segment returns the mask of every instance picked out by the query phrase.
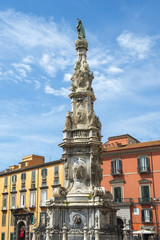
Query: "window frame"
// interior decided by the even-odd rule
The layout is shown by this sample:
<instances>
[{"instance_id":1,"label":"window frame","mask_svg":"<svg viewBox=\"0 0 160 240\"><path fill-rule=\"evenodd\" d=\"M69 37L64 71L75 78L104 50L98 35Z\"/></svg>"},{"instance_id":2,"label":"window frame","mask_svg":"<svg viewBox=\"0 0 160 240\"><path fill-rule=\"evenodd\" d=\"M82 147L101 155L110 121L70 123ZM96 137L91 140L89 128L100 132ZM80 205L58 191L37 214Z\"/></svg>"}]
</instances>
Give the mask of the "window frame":
<instances>
[{"instance_id":1,"label":"window frame","mask_svg":"<svg viewBox=\"0 0 160 240\"><path fill-rule=\"evenodd\" d=\"M151 209L149 208L145 208L141 210L141 214L142 222L145 223L151 223L153 219L153 214ZM149 214L149 218L147 221L147 218L145 218L145 212L148 212Z\"/></svg>"},{"instance_id":2,"label":"window frame","mask_svg":"<svg viewBox=\"0 0 160 240\"><path fill-rule=\"evenodd\" d=\"M15 209L16 207L16 194L11 194L11 198L10 207L11 209ZM13 203L12 199L15 198L15 205L13 207Z\"/></svg>"},{"instance_id":3,"label":"window frame","mask_svg":"<svg viewBox=\"0 0 160 240\"><path fill-rule=\"evenodd\" d=\"M26 192L25 194L24 192L20 194L20 206L21 208L25 208L26 206ZM23 203L24 203L24 204L23 205Z\"/></svg>"},{"instance_id":4,"label":"window frame","mask_svg":"<svg viewBox=\"0 0 160 240\"><path fill-rule=\"evenodd\" d=\"M140 184L140 189L141 203L150 203L151 201L151 196L150 185L148 184ZM142 192L142 188L145 188L143 187L148 187L148 198L147 196L145 197L143 196L144 190Z\"/></svg>"},{"instance_id":5,"label":"window frame","mask_svg":"<svg viewBox=\"0 0 160 240\"><path fill-rule=\"evenodd\" d=\"M121 175L122 173L122 159L120 158L113 158L111 161L111 174L114 175Z\"/></svg>"},{"instance_id":6,"label":"window frame","mask_svg":"<svg viewBox=\"0 0 160 240\"><path fill-rule=\"evenodd\" d=\"M148 156L149 155L139 155L137 158L137 169L140 174L143 173L148 173L150 170L150 160ZM143 165L142 163L143 161Z\"/></svg>"}]
</instances>

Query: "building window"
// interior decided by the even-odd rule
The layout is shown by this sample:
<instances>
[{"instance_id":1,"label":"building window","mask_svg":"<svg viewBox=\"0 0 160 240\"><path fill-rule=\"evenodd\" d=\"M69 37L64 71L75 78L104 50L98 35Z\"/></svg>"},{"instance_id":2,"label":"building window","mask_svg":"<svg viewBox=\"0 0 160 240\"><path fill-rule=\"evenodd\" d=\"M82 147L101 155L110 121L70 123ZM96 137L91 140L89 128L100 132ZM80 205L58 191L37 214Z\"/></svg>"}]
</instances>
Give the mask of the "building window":
<instances>
[{"instance_id":1,"label":"building window","mask_svg":"<svg viewBox=\"0 0 160 240\"><path fill-rule=\"evenodd\" d=\"M11 198L11 208L15 208L16 206L16 195L12 195Z\"/></svg>"},{"instance_id":2,"label":"building window","mask_svg":"<svg viewBox=\"0 0 160 240\"><path fill-rule=\"evenodd\" d=\"M40 226L46 226L46 212L40 212Z\"/></svg>"},{"instance_id":3,"label":"building window","mask_svg":"<svg viewBox=\"0 0 160 240\"><path fill-rule=\"evenodd\" d=\"M7 207L7 196L4 195L3 198L3 209L6 209Z\"/></svg>"},{"instance_id":4,"label":"building window","mask_svg":"<svg viewBox=\"0 0 160 240\"><path fill-rule=\"evenodd\" d=\"M13 226L14 226L15 220L14 216L13 215L12 213L11 216L11 220L10 225Z\"/></svg>"},{"instance_id":5,"label":"building window","mask_svg":"<svg viewBox=\"0 0 160 240\"><path fill-rule=\"evenodd\" d=\"M7 187L8 183L8 179L7 175L4 179L4 187Z\"/></svg>"},{"instance_id":6,"label":"building window","mask_svg":"<svg viewBox=\"0 0 160 240\"><path fill-rule=\"evenodd\" d=\"M58 185L59 183L59 166L55 166L54 169L54 185Z\"/></svg>"},{"instance_id":7,"label":"building window","mask_svg":"<svg viewBox=\"0 0 160 240\"><path fill-rule=\"evenodd\" d=\"M21 193L20 200L20 207L23 208L25 207L26 196L25 193Z\"/></svg>"},{"instance_id":8,"label":"building window","mask_svg":"<svg viewBox=\"0 0 160 240\"><path fill-rule=\"evenodd\" d=\"M6 214L2 214L2 226L6 226Z\"/></svg>"},{"instance_id":9,"label":"building window","mask_svg":"<svg viewBox=\"0 0 160 240\"><path fill-rule=\"evenodd\" d=\"M21 176L21 188L22 190L25 189L25 183L26 177L26 173L22 173Z\"/></svg>"},{"instance_id":10,"label":"building window","mask_svg":"<svg viewBox=\"0 0 160 240\"><path fill-rule=\"evenodd\" d=\"M118 203L120 203L122 201L121 194L121 187L114 187L114 201Z\"/></svg>"},{"instance_id":11,"label":"building window","mask_svg":"<svg viewBox=\"0 0 160 240\"><path fill-rule=\"evenodd\" d=\"M46 186L47 184L46 180L47 174L47 169L43 169L41 170L42 182L42 186Z\"/></svg>"},{"instance_id":12,"label":"building window","mask_svg":"<svg viewBox=\"0 0 160 240\"><path fill-rule=\"evenodd\" d=\"M31 176L31 189L34 189L35 187L35 171L36 170L32 171Z\"/></svg>"},{"instance_id":13,"label":"building window","mask_svg":"<svg viewBox=\"0 0 160 240\"><path fill-rule=\"evenodd\" d=\"M36 197L36 193L35 192L31 192L30 195L30 207L35 207Z\"/></svg>"},{"instance_id":14,"label":"building window","mask_svg":"<svg viewBox=\"0 0 160 240\"><path fill-rule=\"evenodd\" d=\"M122 163L121 159L113 159L111 162L111 174L114 175L118 175L122 173Z\"/></svg>"},{"instance_id":15,"label":"building window","mask_svg":"<svg viewBox=\"0 0 160 240\"><path fill-rule=\"evenodd\" d=\"M18 176L14 175L12 177L12 191L16 191L16 185L17 177Z\"/></svg>"},{"instance_id":16,"label":"building window","mask_svg":"<svg viewBox=\"0 0 160 240\"><path fill-rule=\"evenodd\" d=\"M149 187L148 185L142 185L141 188L141 203L150 203L151 201Z\"/></svg>"},{"instance_id":17,"label":"building window","mask_svg":"<svg viewBox=\"0 0 160 240\"><path fill-rule=\"evenodd\" d=\"M1 237L2 235L1 240L5 240L5 233L2 233Z\"/></svg>"},{"instance_id":18,"label":"building window","mask_svg":"<svg viewBox=\"0 0 160 240\"><path fill-rule=\"evenodd\" d=\"M10 233L10 240L13 240L13 233Z\"/></svg>"},{"instance_id":19,"label":"building window","mask_svg":"<svg viewBox=\"0 0 160 240\"><path fill-rule=\"evenodd\" d=\"M138 171L139 173L148 172L150 171L149 159L148 156L140 156L137 158L138 164Z\"/></svg>"},{"instance_id":20,"label":"building window","mask_svg":"<svg viewBox=\"0 0 160 240\"><path fill-rule=\"evenodd\" d=\"M149 222L152 222L152 213L151 209L143 209L142 211L141 209L142 218L142 222L147 222L145 223Z\"/></svg>"},{"instance_id":21,"label":"building window","mask_svg":"<svg viewBox=\"0 0 160 240\"><path fill-rule=\"evenodd\" d=\"M42 190L41 193L41 206L45 206L47 198L47 190Z\"/></svg>"}]
</instances>

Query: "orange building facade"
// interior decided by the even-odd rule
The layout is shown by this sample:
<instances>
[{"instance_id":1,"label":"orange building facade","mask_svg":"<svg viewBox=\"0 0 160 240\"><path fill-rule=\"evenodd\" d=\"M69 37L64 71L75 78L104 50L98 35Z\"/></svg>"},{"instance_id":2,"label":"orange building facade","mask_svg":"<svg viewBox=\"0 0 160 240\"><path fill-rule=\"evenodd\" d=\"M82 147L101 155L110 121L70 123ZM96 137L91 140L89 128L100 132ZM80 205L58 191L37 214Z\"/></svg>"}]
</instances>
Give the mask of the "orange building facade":
<instances>
[{"instance_id":1,"label":"orange building facade","mask_svg":"<svg viewBox=\"0 0 160 240\"><path fill-rule=\"evenodd\" d=\"M128 233L132 233L134 238L141 238L145 240L152 239L158 239L160 236L160 141L145 142L141 143L130 135L120 135L122 136L110 137L104 145L103 170L103 176L102 185L113 194L114 201L118 208L117 215L117 220L127 229Z\"/></svg>"}]
</instances>

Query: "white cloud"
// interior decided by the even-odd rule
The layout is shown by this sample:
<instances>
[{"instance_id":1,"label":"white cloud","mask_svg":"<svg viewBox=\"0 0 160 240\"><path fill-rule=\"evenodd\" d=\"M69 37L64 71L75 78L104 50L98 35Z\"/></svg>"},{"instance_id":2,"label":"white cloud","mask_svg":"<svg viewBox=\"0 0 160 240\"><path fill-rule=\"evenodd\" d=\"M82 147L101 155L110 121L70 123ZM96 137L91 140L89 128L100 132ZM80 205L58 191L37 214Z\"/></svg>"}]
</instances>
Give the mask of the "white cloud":
<instances>
[{"instance_id":1,"label":"white cloud","mask_svg":"<svg viewBox=\"0 0 160 240\"><path fill-rule=\"evenodd\" d=\"M66 82L70 82L71 80L72 74L68 73L65 73L64 76L63 81Z\"/></svg>"},{"instance_id":2,"label":"white cloud","mask_svg":"<svg viewBox=\"0 0 160 240\"><path fill-rule=\"evenodd\" d=\"M123 69L120 68L115 66L109 66L107 70L107 73L112 74L117 74L125 72L123 70Z\"/></svg>"},{"instance_id":3,"label":"white cloud","mask_svg":"<svg viewBox=\"0 0 160 240\"><path fill-rule=\"evenodd\" d=\"M147 57L150 51L152 46L153 46L153 41L151 37L147 36L143 37L135 36L133 33L129 32L125 31L127 32L123 32L119 37L118 35L117 40L120 46L125 49L129 50L129 52L132 56L133 55L137 56L138 59L143 59Z\"/></svg>"},{"instance_id":4,"label":"white cloud","mask_svg":"<svg viewBox=\"0 0 160 240\"><path fill-rule=\"evenodd\" d=\"M51 94L57 96L62 96L67 97L70 92L69 88L63 88L63 87L59 90L55 90L55 89L50 87L50 86L47 85L47 87L46 85L44 90L46 94Z\"/></svg>"}]
</instances>

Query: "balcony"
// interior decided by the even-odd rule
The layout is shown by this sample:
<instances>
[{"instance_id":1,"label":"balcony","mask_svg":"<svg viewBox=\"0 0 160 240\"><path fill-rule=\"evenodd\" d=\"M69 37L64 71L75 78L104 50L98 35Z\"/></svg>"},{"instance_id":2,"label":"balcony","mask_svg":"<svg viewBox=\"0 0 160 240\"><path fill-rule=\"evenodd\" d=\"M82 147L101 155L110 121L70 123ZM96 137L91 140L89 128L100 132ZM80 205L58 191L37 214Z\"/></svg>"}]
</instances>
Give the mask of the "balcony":
<instances>
[{"instance_id":1,"label":"balcony","mask_svg":"<svg viewBox=\"0 0 160 240\"><path fill-rule=\"evenodd\" d=\"M138 198L138 202L141 204L151 204L152 202L152 198L148 197L144 197L146 198Z\"/></svg>"},{"instance_id":2,"label":"balcony","mask_svg":"<svg viewBox=\"0 0 160 240\"><path fill-rule=\"evenodd\" d=\"M111 175L121 175L122 174L122 170L120 169L112 169L111 171Z\"/></svg>"},{"instance_id":3,"label":"balcony","mask_svg":"<svg viewBox=\"0 0 160 240\"><path fill-rule=\"evenodd\" d=\"M123 206L127 205L131 205L133 203L133 199L131 198L122 198L120 199L114 200L114 204L117 205L123 205Z\"/></svg>"},{"instance_id":4,"label":"balcony","mask_svg":"<svg viewBox=\"0 0 160 240\"><path fill-rule=\"evenodd\" d=\"M150 171L150 167L145 166L143 167L138 167L138 173L142 174L143 173L149 173Z\"/></svg>"}]
</instances>

